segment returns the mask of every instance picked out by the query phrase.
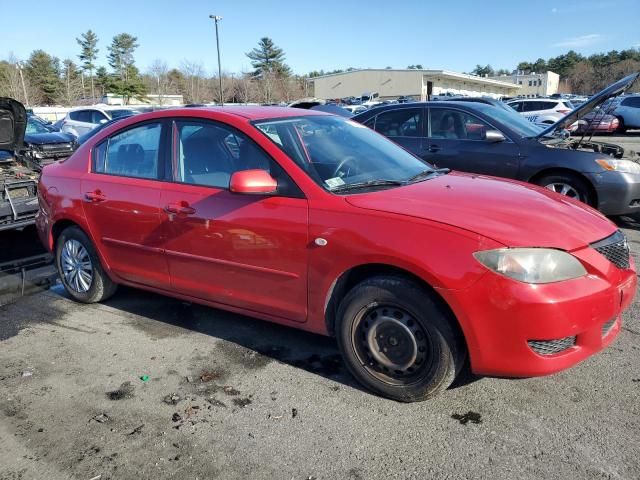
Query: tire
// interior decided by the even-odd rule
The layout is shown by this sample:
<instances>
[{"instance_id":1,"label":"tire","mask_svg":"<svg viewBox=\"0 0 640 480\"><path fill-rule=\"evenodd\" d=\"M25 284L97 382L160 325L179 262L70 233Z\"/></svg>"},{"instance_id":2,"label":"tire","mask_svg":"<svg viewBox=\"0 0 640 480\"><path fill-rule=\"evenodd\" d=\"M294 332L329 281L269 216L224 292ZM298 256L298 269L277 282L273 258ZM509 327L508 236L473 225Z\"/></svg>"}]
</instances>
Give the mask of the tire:
<instances>
[{"instance_id":1,"label":"tire","mask_svg":"<svg viewBox=\"0 0 640 480\"><path fill-rule=\"evenodd\" d=\"M455 319L439 304L434 295L412 281L401 277L389 276L378 276L363 281L350 290L341 302L337 312L336 327L337 342L348 371L366 388L385 397L402 402L422 401L434 396L449 387L463 366L466 354L463 342L453 325ZM371 345L377 346L377 352L372 352Z\"/></svg>"},{"instance_id":2,"label":"tire","mask_svg":"<svg viewBox=\"0 0 640 480\"><path fill-rule=\"evenodd\" d=\"M86 234L79 227L73 226L65 229L57 239L55 256L58 273L61 281L69 295L77 301L84 303L94 303L106 300L116 292L117 286L107 275L102 266L94 246ZM82 264L83 268L75 268L76 272L69 277L69 272L74 269L70 267L73 262L77 265ZM80 269L86 274L89 270L85 269L88 261L91 273L87 281L87 275L81 275Z\"/></svg>"},{"instance_id":3,"label":"tire","mask_svg":"<svg viewBox=\"0 0 640 480\"><path fill-rule=\"evenodd\" d=\"M576 175L568 173L547 175L536 180L535 183L540 186L578 200L591 206L594 206L595 201L588 184L586 181ZM565 187L564 186L571 188L566 193L562 193Z\"/></svg>"}]
</instances>

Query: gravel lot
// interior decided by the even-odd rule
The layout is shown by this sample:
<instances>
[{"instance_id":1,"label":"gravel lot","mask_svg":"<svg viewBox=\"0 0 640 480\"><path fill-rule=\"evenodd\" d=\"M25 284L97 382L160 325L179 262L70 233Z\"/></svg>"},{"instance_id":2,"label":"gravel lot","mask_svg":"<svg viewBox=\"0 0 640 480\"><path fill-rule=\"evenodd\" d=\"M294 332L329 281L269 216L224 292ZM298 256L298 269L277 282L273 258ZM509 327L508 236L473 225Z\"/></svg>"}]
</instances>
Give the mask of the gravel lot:
<instances>
[{"instance_id":1,"label":"gravel lot","mask_svg":"<svg viewBox=\"0 0 640 480\"><path fill-rule=\"evenodd\" d=\"M343 368L332 340L244 317L125 288L106 304L87 306L72 302L59 286L0 308L0 479L96 479L163 478L344 479L506 478L533 479L640 479L640 317L638 300L625 316L625 324L616 342L607 350L571 370L550 377L522 380L468 378L433 401L407 405L379 398L360 389ZM640 261L640 217L616 219L629 238L636 262Z\"/></svg>"}]
</instances>

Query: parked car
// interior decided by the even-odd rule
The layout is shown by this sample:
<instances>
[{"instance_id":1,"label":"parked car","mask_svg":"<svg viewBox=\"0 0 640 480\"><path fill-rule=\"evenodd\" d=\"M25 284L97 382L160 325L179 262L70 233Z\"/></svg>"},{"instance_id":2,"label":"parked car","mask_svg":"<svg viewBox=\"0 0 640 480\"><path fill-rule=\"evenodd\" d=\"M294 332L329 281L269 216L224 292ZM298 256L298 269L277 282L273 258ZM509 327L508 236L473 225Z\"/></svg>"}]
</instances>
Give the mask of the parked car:
<instances>
[{"instance_id":1,"label":"parked car","mask_svg":"<svg viewBox=\"0 0 640 480\"><path fill-rule=\"evenodd\" d=\"M77 138L76 143L76 148L81 145L104 129L117 122L123 119L128 118L134 115L133 112L132 114L119 116L99 125L88 132L81 135ZM194 107L186 106L185 104L185 108L192 108Z\"/></svg>"},{"instance_id":2,"label":"parked car","mask_svg":"<svg viewBox=\"0 0 640 480\"><path fill-rule=\"evenodd\" d=\"M415 102L415 101L414 97L408 95L398 96L397 101L399 103L411 103Z\"/></svg>"},{"instance_id":3,"label":"parked car","mask_svg":"<svg viewBox=\"0 0 640 480\"><path fill-rule=\"evenodd\" d=\"M13 99L0 97L0 231L23 228L34 223L36 214L38 210L37 191L37 183L38 173L22 163L20 153L24 148L23 144L27 120L27 114L23 104Z\"/></svg>"},{"instance_id":4,"label":"parked car","mask_svg":"<svg viewBox=\"0 0 640 480\"><path fill-rule=\"evenodd\" d=\"M367 107L362 105L341 105L341 107L352 113L356 115L363 112L367 110Z\"/></svg>"},{"instance_id":5,"label":"parked car","mask_svg":"<svg viewBox=\"0 0 640 480\"><path fill-rule=\"evenodd\" d=\"M107 107L93 106L87 107L77 108L69 111L62 122L61 131L66 133L70 133L77 137L89 131L98 125L114 118L122 116L126 116L137 113L133 109L121 107Z\"/></svg>"},{"instance_id":6,"label":"parked car","mask_svg":"<svg viewBox=\"0 0 640 480\"><path fill-rule=\"evenodd\" d=\"M392 139L421 158L438 166L462 171L506 177L533 183L582 201L610 216L640 211L640 164L633 161L612 158L607 155L581 150L582 148L595 149L621 157L620 147L593 142L583 145L580 140L573 141L563 134L553 135L573 124L606 99L627 89L639 75L635 73L612 85L557 123L542 130L511 110L479 102L431 102L381 107L358 115L352 118Z\"/></svg>"},{"instance_id":7,"label":"parked car","mask_svg":"<svg viewBox=\"0 0 640 480\"><path fill-rule=\"evenodd\" d=\"M576 128L571 132L577 134L604 133L613 133L618 131L620 122L616 116L606 113L600 109L596 109L582 117L581 121L576 123Z\"/></svg>"},{"instance_id":8,"label":"parked car","mask_svg":"<svg viewBox=\"0 0 640 480\"><path fill-rule=\"evenodd\" d=\"M606 111L616 116L619 121L618 131L624 132L628 129L640 129L640 94L632 94L614 99L611 104L605 106Z\"/></svg>"},{"instance_id":9,"label":"parked car","mask_svg":"<svg viewBox=\"0 0 640 480\"><path fill-rule=\"evenodd\" d=\"M553 124L562 118L574 109L574 107L569 100L563 99L519 99L519 100L507 102L507 104L530 121L534 123Z\"/></svg>"},{"instance_id":10,"label":"parked car","mask_svg":"<svg viewBox=\"0 0 640 480\"><path fill-rule=\"evenodd\" d=\"M21 152L24 160L31 167L39 171L45 165L54 161L66 158L72 154L75 149L75 138L72 134L55 131L52 126L42 121L37 117L27 114L27 120L26 131L24 137L24 148Z\"/></svg>"},{"instance_id":11,"label":"parked car","mask_svg":"<svg viewBox=\"0 0 640 480\"><path fill-rule=\"evenodd\" d=\"M240 107L209 109L180 109L144 114L119 121L93 136L67 161L46 166L40 180L40 211L36 221L42 241L55 255L62 284L73 299L88 303L107 299L123 284L241 313L312 332L335 336L347 368L366 388L399 401L424 400L449 387L468 357L473 372L516 377L548 374L574 365L609 345L621 330L621 314L633 300L637 278L625 239L613 223L590 208L548 190L500 179L438 170L378 134L351 120L315 111L286 108Z\"/></svg>"}]
</instances>

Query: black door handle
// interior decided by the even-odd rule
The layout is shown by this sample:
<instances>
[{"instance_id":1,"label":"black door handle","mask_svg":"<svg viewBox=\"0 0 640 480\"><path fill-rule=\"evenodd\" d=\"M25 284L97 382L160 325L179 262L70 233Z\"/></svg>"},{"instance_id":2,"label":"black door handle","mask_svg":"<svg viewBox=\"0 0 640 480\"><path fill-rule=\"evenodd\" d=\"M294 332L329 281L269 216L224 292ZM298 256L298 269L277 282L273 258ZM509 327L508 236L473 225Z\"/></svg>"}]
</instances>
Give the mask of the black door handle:
<instances>
[{"instance_id":1,"label":"black door handle","mask_svg":"<svg viewBox=\"0 0 640 480\"><path fill-rule=\"evenodd\" d=\"M439 151L440 149L441 148L437 145L429 145L427 149L427 151L431 153L435 153Z\"/></svg>"}]
</instances>

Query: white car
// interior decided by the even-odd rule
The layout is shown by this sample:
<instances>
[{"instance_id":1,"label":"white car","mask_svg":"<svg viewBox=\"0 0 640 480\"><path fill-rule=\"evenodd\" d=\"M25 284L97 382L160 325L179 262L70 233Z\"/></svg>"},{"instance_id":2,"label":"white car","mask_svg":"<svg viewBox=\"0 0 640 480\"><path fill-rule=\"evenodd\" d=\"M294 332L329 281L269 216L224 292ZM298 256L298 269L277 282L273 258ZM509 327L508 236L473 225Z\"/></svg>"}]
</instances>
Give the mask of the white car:
<instances>
[{"instance_id":1,"label":"white car","mask_svg":"<svg viewBox=\"0 0 640 480\"><path fill-rule=\"evenodd\" d=\"M363 112L367 110L367 107L363 105L341 105L341 107L349 111L355 115L356 115Z\"/></svg>"},{"instance_id":2,"label":"white car","mask_svg":"<svg viewBox=\"0 0 640 480\"><path fill-rule=\"evenodd\" d=\"M77 108L69 111L62 121L60 131L72 134L77 137L90 131L98 125L105 123L114 118L131 115L137 113L134 110L120 107L113 108L107 107L92 106L88 107Z\"/></svg>"},{"instance_id":3,"label":"white car","mask_svg":"<svg viewBox=\"0 0 640 480\"><path fill-rule=\"evenodd\" d=\"M553 124L562 118L574 109L574 107L569 100L563 99L553 99L546 98L542 99L520 99L507 102L508 105L524 116L530 121L537 124Z\"/></svg>"}]
</instances>

